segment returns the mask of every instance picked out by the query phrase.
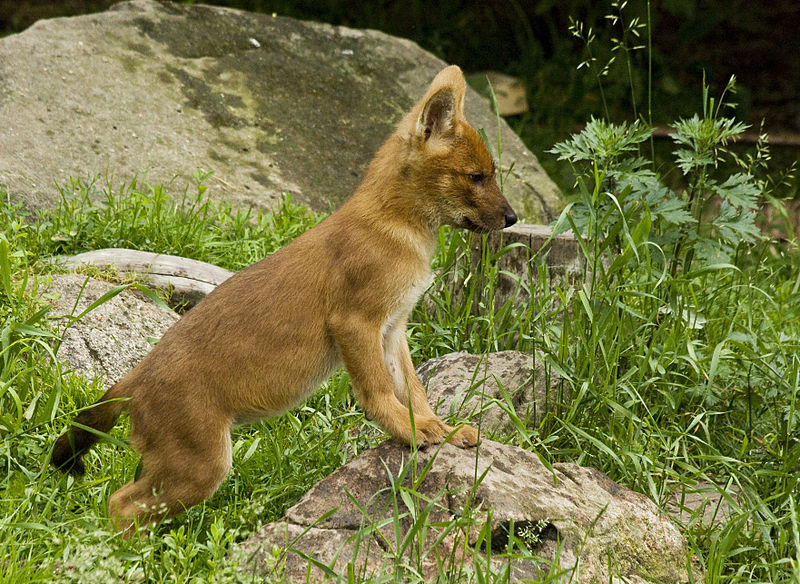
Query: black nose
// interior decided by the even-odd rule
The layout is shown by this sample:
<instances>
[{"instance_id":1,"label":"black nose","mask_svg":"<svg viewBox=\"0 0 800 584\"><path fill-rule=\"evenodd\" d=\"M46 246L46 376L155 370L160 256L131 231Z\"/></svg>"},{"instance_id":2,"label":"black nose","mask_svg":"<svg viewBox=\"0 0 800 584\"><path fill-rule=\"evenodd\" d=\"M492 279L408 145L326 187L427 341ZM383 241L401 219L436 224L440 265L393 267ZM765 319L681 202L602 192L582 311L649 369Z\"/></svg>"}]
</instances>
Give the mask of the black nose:
<instances>
[{"instance_id":1,"label":"black nose","mask_svg":"<svg viewBox=\"0 0 800 584\"><path fill-rule=\"evenodd\" d=\"M517 222L518 218L513 210L509 209L505 214L505 227L509 227L513 225Z\"/></svg>"}]
</instances>

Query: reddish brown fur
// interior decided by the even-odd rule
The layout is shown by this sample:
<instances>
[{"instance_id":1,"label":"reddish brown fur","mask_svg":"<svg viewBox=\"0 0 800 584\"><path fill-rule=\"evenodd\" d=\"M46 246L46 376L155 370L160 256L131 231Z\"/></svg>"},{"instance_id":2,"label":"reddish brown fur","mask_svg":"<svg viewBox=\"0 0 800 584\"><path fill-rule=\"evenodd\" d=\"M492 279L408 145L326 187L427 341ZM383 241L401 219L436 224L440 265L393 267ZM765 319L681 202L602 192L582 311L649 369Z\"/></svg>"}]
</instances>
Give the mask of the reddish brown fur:
<instances>
[{"instance_id":1,"label":"reddish brown fur","mask_svg":"<svg viewBox=\"0 0 800 584\"><path fill-rule=\"evenodd\" d=\"M230 278L168 330L156 347L100 400L83 420L98 420L106 430L123 407L131 413L131 442L142 455L142 475L115 492L109 499L109 512L120 530L175 514L213 494L231 467L231 424L278 414L310 396L342 361L350 375L355 392L367 415L399 441L426 444L440 442L453 432L450 441L462 447L474 445L479 435L471 426L452 429L433 414L410 357L405 331L408 314L431 280L430 263L439 226L447 224L483 231L503 228L517 219L495 182L493 161L479 135L463 118L464 80L458 67L449 67L437 75L427 93L377 153L362 184L341 208L284 248ZM52 459L60 468L75 463L94 440L75 426L56 443ZM411 427L409 405L413 408L415 428Z\"/></svg>"}]
</instances>

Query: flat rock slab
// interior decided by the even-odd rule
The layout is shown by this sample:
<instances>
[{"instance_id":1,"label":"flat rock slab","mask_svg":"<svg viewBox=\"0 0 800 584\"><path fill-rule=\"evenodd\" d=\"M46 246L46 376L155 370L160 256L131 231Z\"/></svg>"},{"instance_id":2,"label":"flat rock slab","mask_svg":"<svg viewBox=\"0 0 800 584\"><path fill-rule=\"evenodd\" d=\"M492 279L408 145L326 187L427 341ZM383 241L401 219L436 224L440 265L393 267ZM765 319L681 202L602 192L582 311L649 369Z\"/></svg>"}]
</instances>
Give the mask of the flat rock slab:
<instances>
[{"instance_id":1,"label":"flat rock slab","mask_svg":"<svg viewBox=\"0 0 800 584\"><path fill-rule=\"evenodd\" d=\"M554 235L552 226L518 223L508 228L488 234L485 239L473 237L471 241L470 270L478 279L475 285L477 290L489 285L493 286L494 302L498 306L511 298L518 303L528 303L532 296L550 295L555 288L578 287L586 280L589 270L579 244L571 231ZM484 283L480 267L482 259L487 255L495 258L496 278L491 282ZM543 287L539 270L540 263L547 269L549 287Z\"/></svg>"},{"instance_id":2,"label":"flat rock slab","mask_svg":"<svg viewBox=\"0 0 800 584\"><path fill-rule=\"evenodd\" d=\"M57 356L68 363L76 372L88 380L103 375L103 386L109 388L140 361L149 351L153 345L179 317L175 312L161 308L141 294L132 289L125 290L99 306L68 327L70 316L78 316L95 301L113 289L116 285L94 279L81 274L53 275L47 288L38 291L52 303L51 316L61 317L57 323L64 335Z\"/></svg>"},{"instance_id":3,"label":"flat rock slab","mask_svg":"<svg viewBox=\"0 0 800 584\"><path fill-rule=\"evenodd\" d=\"M600 472L572 464L558 463L549 471L534 453L483 439L478 450L444 445L439 452L433 448L412 454L407 447L390 441L362 454L313 487L281 520L264 526L234 551L240 562L251 566L258 574L280 573L290 582L323 581L326 571L345 576L351 569L360 579L382 572L412 570L430 580L442 570L473 570L473 547L483 549L490 533L494 559L490 569L502 570L511 562L511 582L531 581L552 573L562 573L564 582L680 583L702 578L702 571L691 561L686 542L672 522L647 497L621 487ZM528 557L496 558L506 550L512 522L517 544L528 548ZM412 534L411 545L402 544L407 535Z\"/></svg>"},{"instance_id":4,"label":"flat rock slab","mask_svg":"<svg viewBox=\"0 0 800 584\"><path fill-rule=\"evenodd\" d=\"M90 266L106 269L110 268L122 273L133 273L151 287L171 290L172 296L188 306L194 306L224 281L234 274L233 272L206 262L167 254L162 254L122 248L107 248L85 252L72 256L52 258L54 262L68 269Z\"/></svg>"},{"instance_id":5,"label":"flat rock slab","mask_svg":"<svg viewBox=\"0 0 800 584\"><path fill-rule=\"evenodd\" d=\"M419 48L416 44L375 31L351 29L217 7L134 0L99 14L39 21L24 32L0 39L0 180L31 208L53 207L60 199L55 184L111 171L116 183L146 172L148 183L170 184L172 192L195 188L191 176L197 169L214 170L209 195L228 199L240 206L272 207L285 191L313 209L327 211L348 197L359 183L368 162L407 109L416 102L445 63ZM505 182L505 193L520 216L534 223L553 220L563 204L561 193L507 124L501 121L503 169L512 168ZM495 141L497 123L488 103L470 88L466 100L467 118Z\"/></svg>"}]
</instances>

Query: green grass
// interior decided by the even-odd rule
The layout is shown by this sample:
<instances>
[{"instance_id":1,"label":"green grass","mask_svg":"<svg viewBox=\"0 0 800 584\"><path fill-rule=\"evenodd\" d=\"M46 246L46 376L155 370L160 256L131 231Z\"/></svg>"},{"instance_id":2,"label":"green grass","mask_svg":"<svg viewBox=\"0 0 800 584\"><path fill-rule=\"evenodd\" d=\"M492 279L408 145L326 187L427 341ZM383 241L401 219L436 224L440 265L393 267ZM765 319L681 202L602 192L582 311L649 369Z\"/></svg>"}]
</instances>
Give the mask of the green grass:
<instances>
[{"instance_id":1,"label":"green grass","mask_svg":"<svg viewBox=\"0 0 800 584\"><path fill-rule=\"evenodd\" d=\"M498 272L491 260L461 288L448 279L436 283L412 316L409 335L416 362L452 351L543 350L552 369L560 373L565 396L538 425L521 425L500 440L536 451L545 462L569 461L595 467L665 507L671 494L702 480L739 490L730 501L733 514L711 530L694 518L681 528L707 571L706 582L797 582L800 575L798 484L800 473L800 279L796 249L762 242L740 246L732 266L663 277L655 262L611 262L584 286L550 289L549 273L541 264L536 279L518 283L533 294L523 307L499 302L491 285ZM88 476L78 481L45 467L49 447L76 410L99 396L99 385L70 374L52 351L56 342L42 305L28 283L51 268L42 260L51 255L114 245L181 254L236 269L279 247L319 219L286 200L274 214L244 213L207 201L201 180L194 194L173 200L163 189L139 182L115 188L77 180L65 190L61 207L53 212L28 217L0 192L0 462L0 582L133 581L170 582L249 581L228 556L231 546L265 523L278 518L313 485L352 456L375 443L376 438L359 430L365 422L350 392L347 376L340 372L308 403L278 418L235 430L233 472L212 499L159 526L152 536L131 544L111 534L105 511L107 496L132 476L137 462L134 452L104 443L87 455ZM443 229L435 266L444 274L467 277L470 235ZM414 504L418 535L425 532L426 505L412 490L398 495L398 515ZM413 560L397 559L402 581L420 581ZM491 583L508 581L503 573L492 574L479 555L475 564ZM444 582L479 582L473 574L444 571ZM418 541L397 536L396 549L414 549ZM648 241L634 239L633 223L629 234L643 255ZM396 581L394 573L374 581ZM587 258L595 252L587 239ZM114 434L124 437L125 423Z\"/></svg>"},{"instance_id":2,"label":"green grass","mask_svg":"<svg viewBox=\"0 0 800 584\"><path fill-rule=\"evenodd\" d=\"M179 198L170 197L161 185L150 186L140 179L114 186L110 180L102 181L97 177L90 179L73 179L61 189L61 202L55 212L37 216L28 249L35 257L60 254L74 254L107 247L140 249L194 258L232 270L238 270L270 254L317 222L319 218L304 208L294 204L288 196L283 199L275 213L231 208L230 203L212 203L205 195L207 187L203 183L210 175L195 174L196 190L192 193L186 192ZM15 211L9 210L9 221L13 221Z\"/></svg>"},{"instance_id":3,"label":"green grass","mask_svg":"<svg viewBox=\"0 0 800 584\"><path fill-rule=\"evenodd\" d=\"M41 302L26 285L36 271L53 269L40 261L52 254L114 245L185 254L235 269L279 248L316 221L312 214L285 199L278 210L271 214L232 212L229 206L202 201L203 187L193 198L174 201L160 187L148 188L135 184L100 191L90 182L75 182L65 191L61 207L52 213L28 217L2 193L0 245L0 366L0 455L4 472L0 472L0 532L0 581L113 581L118 574L155 581L204 581L227 574L224 560L231 542L266 521L276 518L308 488L343 463L342 457L330 457L330 452L357 452L366 446L363 438L351 437L349 429L361 420L346 394L347 382L338 375L328 384L330 390L306 406L276 420L237 430L233 443L237 469L212 500L186 514L178 524L161 526L157 537L131 547L109 533L104 498L132 476L137 460L134 453L105 443L88 457L93 470L85 482L58 475L45 465L50 445L69 418L101 392L99 385L69 374L52 352L56 343ZM124 423L115 433L122 438L127 433ZM303 459L301 470L294 465Z\"/></svg>"}]
</instances>

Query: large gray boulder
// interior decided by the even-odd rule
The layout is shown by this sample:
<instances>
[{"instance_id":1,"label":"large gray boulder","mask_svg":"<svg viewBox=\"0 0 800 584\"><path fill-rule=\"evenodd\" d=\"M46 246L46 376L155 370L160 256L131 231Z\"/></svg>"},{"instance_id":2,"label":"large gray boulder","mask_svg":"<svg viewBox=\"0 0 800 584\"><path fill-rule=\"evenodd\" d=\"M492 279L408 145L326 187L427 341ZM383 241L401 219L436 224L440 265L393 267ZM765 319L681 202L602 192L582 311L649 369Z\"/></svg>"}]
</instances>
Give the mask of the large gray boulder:
<instances>
[{"instance_id":1,"label":"large gray boulder","mask_svg":"<svg viewBox=\"0 0 800 584\"><path fill-rule=\"evenodd\" d=\"M379 573L409 573L431 581L441 572L464 573L483 563L482 571L511 571L510 582L539 581L549 574L561 574L559 581L578 583L679 583L702 580L701 570L693 563L686 542L670 519L659 511L652 501L611 481L597 470L559 462L550 471L534 453L483 439L478 449L461 449L447 445L410 454L407 446L388 441L362 454L316 485L280 520L264 526L233 552L240 562L260 574L283 578L288 582L322 582L327 572L345 576L351 571L358 581ZM513 524L515 554L499 558L508 551L509 532ZM485 560L489 535L494 561Z\"/></svg>"},{"instance_id":2,"label":"large gray boulder","mask_svg":"<svg viewBox=\"0 0 800 584\"><path fill-rule=\"evenodd\" d=\"M215 171L208 193L234 201L237 205L271 207L286 190L314 209L327 211L353 193L369 161L406 110L422 95L433 77L445 64L411 42L371 30L356 30L210 6L134 0L98 14L40 21L24 32L0 40L0 181L32 208L52 206L59 200L55 184L64 184L68 179L112 172L115 183L146 172L149 183L172 183L173 193L192 187L191 174L198 169ZM505 182L505 193L520 215L533 223L552 220L561 206L562 196L535 159L505 123L501 121L503 170L513 167ZM468 118L494 141L498 126L487 102L470 89L466 105Z\"/></svg>"}]
</instances>

